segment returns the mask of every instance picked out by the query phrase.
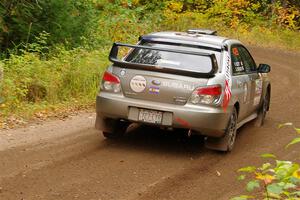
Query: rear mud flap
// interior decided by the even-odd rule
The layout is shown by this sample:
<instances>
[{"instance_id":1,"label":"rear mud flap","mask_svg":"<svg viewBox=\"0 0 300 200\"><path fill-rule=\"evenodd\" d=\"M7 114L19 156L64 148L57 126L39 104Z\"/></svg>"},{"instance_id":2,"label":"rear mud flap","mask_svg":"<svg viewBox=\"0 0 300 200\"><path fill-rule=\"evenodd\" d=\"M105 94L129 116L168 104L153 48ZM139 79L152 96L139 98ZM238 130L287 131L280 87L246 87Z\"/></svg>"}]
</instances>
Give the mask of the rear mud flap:
<instances>
[{"instance_id":1,"label":"rear mud flap","mask_svg":"<svg viewBox=\"0 0 300 200\"><path fill-rule=\"evenodd\" d=\"M112 119L106 118L99 114L98 113L96 117L95 128L98 130L105 132L113 132L115 127L116 127L117 121L118 120L114 120Z\"/></svg>"},{"instance_id":2,"label":"rear mud flap","mask_svg":"<svg viewBox=\"0 0 300 200\"><path fill-rule=\"evenodd\" d=\"M212 150L223 151L227 151L227 144L224 143L222 139L222 138L211 137L207 137L205 140L205 147Z\"/></svg>"}]
</instances>

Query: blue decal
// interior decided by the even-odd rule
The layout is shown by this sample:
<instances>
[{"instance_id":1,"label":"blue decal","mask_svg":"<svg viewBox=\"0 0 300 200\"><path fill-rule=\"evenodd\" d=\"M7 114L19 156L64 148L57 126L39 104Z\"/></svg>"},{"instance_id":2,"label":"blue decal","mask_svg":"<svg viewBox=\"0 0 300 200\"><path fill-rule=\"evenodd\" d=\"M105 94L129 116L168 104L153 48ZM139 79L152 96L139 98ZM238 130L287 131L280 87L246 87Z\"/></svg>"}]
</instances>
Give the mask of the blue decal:
<instances>
[{"instance_id":1,"label":"blue decal","mask_svg":"<svg viewBox=\"0 0 300 200\"><path fill-rule=\"evenodd\" d=\"M150 86L149 89L149 93L152 94L159 94L160 92L160 88L156 86Z\"/></svg>"}]
</instances>

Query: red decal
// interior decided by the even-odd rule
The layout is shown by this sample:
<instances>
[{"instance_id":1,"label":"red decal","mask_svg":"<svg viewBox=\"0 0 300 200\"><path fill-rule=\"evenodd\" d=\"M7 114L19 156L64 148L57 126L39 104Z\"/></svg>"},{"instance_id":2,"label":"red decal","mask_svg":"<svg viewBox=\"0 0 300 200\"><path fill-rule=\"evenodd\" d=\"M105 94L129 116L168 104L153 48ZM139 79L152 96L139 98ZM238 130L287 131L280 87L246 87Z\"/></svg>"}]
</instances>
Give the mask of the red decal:
<instances>
[{"instance_id":1,"label":"red decal","mask_svg":"<svg viewBox=\"0 0 300 200\"><path fill-rule=\"evenodd\" d=\"M180 124L183 126L187 127L191 127L190 126L189 122L186 121L178 117L176 117L175 120Z\"/></svg>"},{"instance_id":2,"label":"red decal","mask_svg":"<svg viewBox=\"0 0 300 200\"><path fill-rule=\"evenodd\" d=\"M231 92L228 80L225 80L225 92L223 102L223 106L222 104L224 112L226 112L231 96Z\"/></svg>"},{"instance_id":3,"label":"red decal","mask_svg":"<svg viewBox=\"0 0 300 200\"><path fill-rule=\"evenodd\" d=\"M228 105L230 101L231 95L232 94L231 91L231 81L230 64L230 57L231 56L227 55L226 62L225 80L225 84L224 95L222 107L223 107L224 112L226 112Z\"/></svg>"},{"instance_id":4,"label":"red decal","mask_svg":"<svg viewBox=\"0 0 300 200\"><path fill-rule=\"evenodd\" d=\"M239 56L239 52L237 48L233 48L232 51L235 56Z\"/></svg>"}]
</instances>

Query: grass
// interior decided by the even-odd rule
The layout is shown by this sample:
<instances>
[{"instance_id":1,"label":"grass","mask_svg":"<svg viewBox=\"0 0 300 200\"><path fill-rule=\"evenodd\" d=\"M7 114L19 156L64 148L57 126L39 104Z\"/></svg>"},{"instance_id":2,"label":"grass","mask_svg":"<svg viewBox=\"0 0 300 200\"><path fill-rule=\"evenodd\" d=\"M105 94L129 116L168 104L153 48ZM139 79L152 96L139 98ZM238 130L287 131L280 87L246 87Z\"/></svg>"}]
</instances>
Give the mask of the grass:
<instances>
[{"instance_id":1,"label":"grass","mask_svg":"<svg viewBox=\"0 0 300 200\"><path fill-rule=\"evenodd\" d=\"M89 51L82 49L77 49L70 51L60 49L58 54L53 55L50 59L42 59L38 53L26 53L21 56L12 56L10 59L2 61L4 68L5 76L2 84L1 93L5 100L1 105L0 122L4 123L10 116L20 117L27 120L33 117L35 113L45 110L57 110L57 108L70 107L75 107L92 104L96 95L103 70L108 65L107 54L109 50L107 47L106 49Z\"/></svg>"}]
</instances>

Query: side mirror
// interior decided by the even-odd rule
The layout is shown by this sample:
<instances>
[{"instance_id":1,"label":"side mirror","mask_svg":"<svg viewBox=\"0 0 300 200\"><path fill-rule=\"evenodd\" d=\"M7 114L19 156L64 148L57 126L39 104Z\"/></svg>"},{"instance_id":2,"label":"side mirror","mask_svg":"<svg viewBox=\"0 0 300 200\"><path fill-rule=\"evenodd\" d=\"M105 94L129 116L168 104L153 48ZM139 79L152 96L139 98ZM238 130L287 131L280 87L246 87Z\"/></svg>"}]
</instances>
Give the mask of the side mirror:
<instances>
[{"instance_id":1,"label":"side mirror","mask_svg":"<svg viewBox=\"0 0 300 200\"><path fill-rule=\"evenodd\" d=\"M259 64L258 70L257 68L258 73L268 73L272 70L271 69L270 65L266 64Z\"/></svg>"}]
</instances>

